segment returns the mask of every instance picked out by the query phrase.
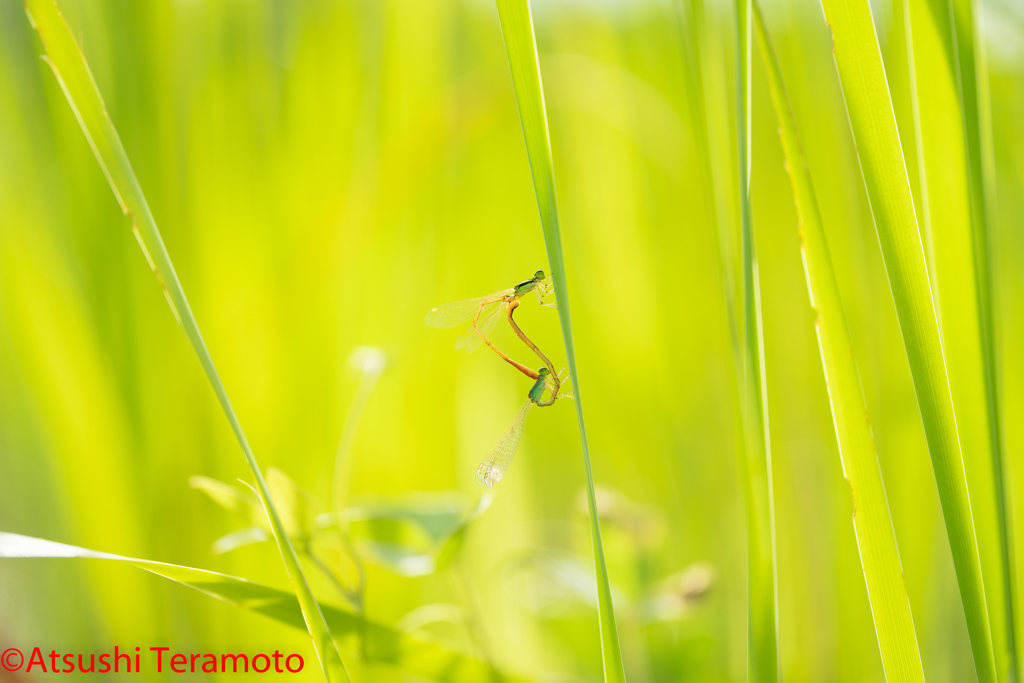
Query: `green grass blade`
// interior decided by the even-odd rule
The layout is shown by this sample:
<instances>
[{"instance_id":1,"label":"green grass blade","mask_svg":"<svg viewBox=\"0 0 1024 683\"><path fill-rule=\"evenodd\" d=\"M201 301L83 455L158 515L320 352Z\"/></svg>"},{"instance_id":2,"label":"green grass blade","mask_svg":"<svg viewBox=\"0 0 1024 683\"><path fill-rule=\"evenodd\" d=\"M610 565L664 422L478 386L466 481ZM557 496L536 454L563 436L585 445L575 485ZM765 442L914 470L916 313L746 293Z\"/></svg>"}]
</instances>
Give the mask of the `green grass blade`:
<instances>
[{"instance_id":1,"label":"green grass blade","mask_svg":"<svg viewBox=\"0 0 1024 683\"><path fill-rule=\"evenodd\" d=\"M956 422L923 247L883 64L867 0L822 0L826 19L833 31L834 55L842 90L907 355L930 454L952 554L978 678L981 683L996 681L994 657L978 548Z\"/></svg>"},{"instance_id":2,"label":"green grass blade","mask_svg":"<svg viewBox=\"0 0 1024 683\"><path fill-rule=\"evenodd\" d=\"M681 39L691 125L697 133L693 139L705 180L704 199L710 219L716 228L718 256L721 271L720 277L730 340L734 357L733 370L739 365L740 351L736 303L735 233L730 211L728 189L732 178L732 152L727 150L731 134L725 121L728 117L720 115L714 105L724 106L725 97L715 97L721 93L721 80L712 69L721 67L721 60L710 43L713 37L708 27L703 0L681 1L674 3Z\"/></svg>"},{"instance_id":3,"label":"green grass blade","mask_svg":"<svg viewBox=\"0 0 1024 683\"><path fill-rule=\"evenodd\" d=\"M531 12L528 0L497 0L500 22L531 169L558 308L565 349L573 388L583 454L593 548L597 575L599 615L605 682L619 682L625 679L597 510L579 379L574 350L565 268L560 235L548 124Z\"/></svg>"},{"instance_id":4,"label":"green grass blade","mask_svg":"<svg viewBox=\"0 0 1024 683\"><path fill-rule=\"evenodd\" d=\"M1006 653L1010 679L1018 682L1021 676L1016 636L1015 572L1007 481L1004 463L994 303L995 276L993 269L995 246L995 166L988 87L988 75L980 29L980 4L974 0L950 0L953 19L953 41L957 54L956 60L960 102L963 112L966 137L974 253L985 384L985 407L989 432L991 467L998 516L1002 586L1000 591L1006 632Z\"/></svg>"},{"instance_id":5,"label":"green grass blade","mask_svg":"<svg viewBox=\"0 0 1024 683\"><path fill-rule=\"evenodd\" d=\"M193 346L241 447L268 515L279 548L326 676L329 681L349 681L318 605L307 584L294 549L283 527L255 458L251 450L206 346L139 183L82 53L54 0L24 0L29 16L45 47L46 57L98 161L123 212L132 218L134 234L160 284L175 316Z\"/></svg>"},{"instance_id":6,"label":"green grass blade","mask_svg":"<svg viewBox=\"0 0 1024 683\"><path fill-rule=\"evenodd\" d=\"M909 61L925 234L940 319L950 385L963 452L972 455L964 461L970 487L973 514L980 553L996 661L1001 680L1016 669L1014 653L1014 627L1010 551L1002 466L1000 430L991 344L991 314L983 191L972 182L980 173L980 159L973 159L969 151L978 145L977 117L966 116L967 92L973 90L973 79L963 78L963 87L959 87L958 69L974 73L973 48L968 50L968 58L957 55L960 33L953 25L949 3L942 0L904 0ZM973 143L968 143L972 128L975 132Z\"/></svg>"},{"instance_id":7,"label":"green grass blade","mask_svg":"<svg viewBox=\"0 0 1024 683\"><path fill-rule=\"evenodd\" d=\"M716 95L708 85L715 80L704 72L717 59L707 44L709 40L702 0L686 2L687 13L678 10L688 77L687 82L692 121L699 132L695 141L701 165L709 182L706 200L717 234L718 261L733 361L730 367L730 385L740 469L744 494L748 549L748 664L750 680L776 680L779 670L773 528L773 506L771 502L766 434L767 424L760 395L750 380L761 372L760 308L754 305L755 322L746 329L757 332L753 345L741 342L735 282L735 261L742 261L744 281L752 289L743 289L744 301L758 301L754 290L759 284L753 276L756 265L756 253L751 249L749 259L738 259L734 227L727 204L731 183L723 175L732 173L733 159L723 148L712 154L712 142L729 137L710 103ZM738 76L741 149L748 149L749 92L749 41L742 38L748 33L740 27L741 72ZM741 210L745 228L749 228L749 192L746 172L740 172L743 191ZM743 245L752 244L752 231L747 230L740 236ZM749 168L749 154L741 154L743 167ZM744 14L737 26L747 23ZM747 7L738 8L745 14Z\"/></svg>"},{"instance_id":8,"label":"green grass blade","mask_svg":"<svg viewBox=\"0 0 1024 683\"><path fill-rule=\"evenodd\" d=\"M0 558L87 558L126 562L238 607L246 609L299 629L305 629L304 617L294 594L241 578L201 569L143 559L131 558L10 533L0 533ZM322 611L336 638L349 641L353 651L364 651L368 661L396 666L406 673L428 680L444 683L473 683L500 678L513 682L521 680L498 672L487 664L447 649L430 640L411 636L384 625L365 620L361 615L324 604ZM357 643L365 637L365 649Z\"/></svg>"},{"instance_id":9,"label":"green grass blade","mask_svg":"<svg viewBox=\"0 0 1024 683\"><path fill-rule=\"evenodd\" d=\"M742 286L741 358L743 383L742 396L742 416L746 456L743 465L748 530L748 679L757 682L773 682L779 679L777 583L777 569L771 450L759 277L750 198L750 178L752 161L751 128L751 49L752 43L751 0L736 0L736 88L738 161L740 197Z\"/></svg>"},{"instance_id":10,"label":"green grass blade","mask_svg":"<svg viewBox=\"0 0 1024 683\"><path fill-rule=\"evenodd\" d=\"M883 667L888 681L924 681L924 672L888 504L869 421L865 417L867 409L817 200L778 63L770 43L759 4L754 2L754 20L762 59L766 67L769 89L779 124L780 139L797 210L806 280L812 305L816 313L816 331L842 466L855 503L853 522Z\"/></svg>"}]
</instances>

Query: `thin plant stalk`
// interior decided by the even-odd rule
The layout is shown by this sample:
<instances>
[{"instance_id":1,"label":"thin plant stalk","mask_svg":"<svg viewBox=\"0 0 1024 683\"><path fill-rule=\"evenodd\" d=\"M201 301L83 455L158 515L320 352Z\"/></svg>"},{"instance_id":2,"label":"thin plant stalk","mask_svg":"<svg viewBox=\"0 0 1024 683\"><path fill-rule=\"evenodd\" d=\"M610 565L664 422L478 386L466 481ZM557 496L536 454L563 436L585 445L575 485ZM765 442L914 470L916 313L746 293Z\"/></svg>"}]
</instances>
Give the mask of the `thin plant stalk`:
<instances>
[{"instance_id":1,"label":"thin plant stalk","mask_svg":"<svg viewBox=\"0 0 1024 683\"><path fill-rule=\"evenodd\" d=\"M750 186L752 155L751 116L751 49L752 43L751 0L736 0L736 79L737 143L740 198L742 286L742 395L743 432L745 436L744 487L747 510L748 562L748 677L749 681L771 683L779 679L777 585L777 569L771 449L759 276L751 207Z\"/></svg>"},{"instance_id":2,"label":"thin plant stalk","mask_svg":"<svg viewBox=\"0 0 1024 683\"><path fill-rule=\"evenodd\" d=\"M192 345L237 439L256 484L256 489L269 519L276 541L326 678L333 683L350 680L333 641L319 605L310 590L294 547L284 528L260 469L210 355L137 178L82 53L54 0L24 0L33 27L42 39L46 52L45 60L51 68L124 214L131 217L133 233L159 283L175 317Z\"/></svg>"},{"instance_id":3,"label":"thin plant stalk","mask_svg":"<svg viewBox=\"0 0 1024 683\"><path fill-rule=\"evenodd\" d=\"M747 664L749 681L762 680L762 672L768 672L769 680L777 679L778 667L775 566L773 548L773 506L769 504L766 439L761 437L763 421L759 421L756 407L762 404L747 380L755 374L750 371L747 338L741 339L741 322L737 307L735 262L739 261L733 221L729 215L728 198L730 182L722 176L724 168L733 168L733 158L723 148L714 163L711 142L719 139L718 120L711 102L715 93L709 86L715 79L705 73L705 60L715 61L716 57L710 54L702 0L685 2L688 13L678 9L690 93L691 118L698 130L706 133L695 140L699 157L710 186L706 191L706 200L717 234L718 265L733 360L729 367L733 420L746 517L748 553L748 640ZM739 125L738 145L744 150L737 159L749 170L749 80L749 42L745 41L742 18L737 24L739 53L737 78ZM741 172L741 221L749 220L749 172ZM756 251L750 250L752 259L743 265L744 285L758 286L757 280L749 275L756 262ZM747 328L758 332L754 353L760 355L760 307L754 306L754 325ZM758 300L756 296L743 287L743 301ZM751 244L752 232L744 232L740 244Z\"/></svg>"},{"instance_id":4,"label":"thin plant stalk","mask_svg":"<svg viewBox=\"0 0 1024 683\"><path fill-rule=\"evenodd\" d=\"M474 592L473 587L467 576L460 557L455 557L448 569L450 578L462 604L465 616L466 626L471 639L483 660L494 669L497 670L496 661L479 604Z\"/></svg>"},{"instance_id":5,"label":"thin plant stalk","mask_svg":"<svg viewBox=\"0 0 1024 683\"><path fill-rule=\"evenodd\" d=\"M823 0L824 15L833 32L834 57L891 291L912 376L944 518L979 683L998 681L979 553L956 420L924 250L879 45L867 0Z\"/></svg>"},{"instance_id":6,"label":"thin plant stalk","mask_svg":"<svg viewBox=\"0 0 1024 683\"><path fill-rule=\"evenodd\" d=\"M549 131L532 17L528 0L497 0L497 7L519 113L525 139L557 304L560 322L573 391L582 448L592 541L598 589L598 614L601 637L604 677L606 683L624 683L625 677L598 515L578 371L575 357L564 261L560 234Z\"/></svg>"},{"instance_id":7,"label":"thin plant stalk","mask_svg":"<svg viewBox=\"0 0 1024 683\"><path fill-rule=\"evenodd\" d=\"M350 600L360 613L364 613L366 574L364 565L352 546L345 511L348 505L351 469L350 453L356 430L373 392L386 365L384 354L378 349L371 347L357 347L350 356L348 364L360 373L356 390L343 424L336 453L332 489L334 510L338 531L346 552L356 568L356 585L353 590L344 589L343 594Z\"/></svg>"},{"instance_id":8,"label":"thin plant stalk","mask_svg":"<svg viewBox=\"0 0 1024 683\"><path fill-rule=\"evenodd\" d=\"M803 152L780 68L771 45L759 3L753 3L755 27L762 59L766 69L770 94L779 124L779 134L797 211L803 261L811 305L816 314L815 327L843 472L849 484L854 505L853 524L886 681L924 683L924 673L894 530L855 358L816 196Z\"/></svg>"}]
</instances>

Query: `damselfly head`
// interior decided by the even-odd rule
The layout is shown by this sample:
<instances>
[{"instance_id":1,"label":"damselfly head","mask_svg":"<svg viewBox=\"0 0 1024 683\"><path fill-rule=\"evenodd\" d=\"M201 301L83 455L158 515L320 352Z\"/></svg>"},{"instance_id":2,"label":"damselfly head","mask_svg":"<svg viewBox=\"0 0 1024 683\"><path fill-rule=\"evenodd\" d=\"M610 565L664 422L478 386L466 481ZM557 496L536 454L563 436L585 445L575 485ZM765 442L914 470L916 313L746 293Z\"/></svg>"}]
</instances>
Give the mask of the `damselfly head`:
<instances>
[{"instance_id":1,"label":"damselfly head","mask_svg":"<svg viewBox=\"0 0 1024 683\"><path fill-rule=\"evenodd\" d=\"M543 270L539 270L535 272L534 279L540 281L540 280L544 280L546 276L544 271Z\"/></svg>"}]
</instances>

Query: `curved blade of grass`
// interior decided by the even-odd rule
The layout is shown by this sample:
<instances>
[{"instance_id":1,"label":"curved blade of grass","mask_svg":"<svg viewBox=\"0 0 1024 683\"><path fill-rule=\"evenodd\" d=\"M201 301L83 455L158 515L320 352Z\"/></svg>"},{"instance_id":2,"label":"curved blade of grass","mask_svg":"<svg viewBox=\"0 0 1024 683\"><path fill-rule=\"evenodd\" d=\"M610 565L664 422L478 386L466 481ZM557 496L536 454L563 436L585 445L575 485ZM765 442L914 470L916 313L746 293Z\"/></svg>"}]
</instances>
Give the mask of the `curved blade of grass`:
<instances>
[{"instance_id":1,"label":"curved blade of grass","mask_svg":"<svg viewBox=\"0 0 1024 683\"><path fill-rule=\"evenodd\" d=\"M572 383L583 454L592 540L597 575L599 616L605 682L624 682L625 678L614 614L609 577L607 571L597 509L578 373L575 358L564 262L560 235L548 125L532 18L528 0L497 0L498 12L522 127L524 134L558 309L565 350Z\"/></svg>"},{"instance_id":2,"label":"curved blade of grass","mask_svg":"<svg viewBox=\"0 0 1024 683\"><path fill-rule=\"evenodd\" d=\"M303 614L294 594L241 578L196 568L121 556L11 533L0 533L0 558L88 558L126 562L230 604L255 612L298 629L306 628ZM365 648L353 647L353 651L364 651L368 661L394 666L423 679L445 683L479 683L501 679L514 682L520 680L497 672L487 664L444 648L430 640L410 636L389 627L364 619L360 615L324 604L321 610L336 639L350 639L354 645L361 637L366 639Z\"/></svg>"},{"instance_id":3,"label":"curved blade of grass","mask_svg":"<svg viewBox=\"0 0 1024 683\"><path fill-rule=\"evenodd\" d=\"M226 415L252 473L304 617L326 677L330 681L349 681L348 675L334 645L320 609L307 584L293 546L284 529L262 474L241 427L206 346L139 183L82 53L54 0L25 0L26 10L45 47L46 59L70 105L124 214L132 217L134 234L150 266L164 290L165 297L192 345Z\"/></svg>"},{"instance_id":4,"label":"curved blade of grass","mask_svg":"<svg viewBox=\"0 0 1024 683\"><path fill-rule=\"evenodd\" d=\"M879 46L867 0L822 0L826 19L833 30L834 56L890 286L915 387L950 545L979 683L996 681L994 656L979 555L960 444L924 252Z\"/></svg>"},{"instance_id":5,"label":"curved blade of grass","mask_svg":"<svg viewBox=\"0 0 1024 683\"><path fill-rule=\"evenodd\" d=\"M886 681L924 682L924 672L889 509L857 366L819 209L780 69L769 39L759 3L753 3L755 25L762 59L766 69L770 94L779 124L779 133L797 212L806 280L812 307L817 315L815 325L843 472L850 486L854 504L853 522Z\"/></svg>"},{"instance_id":6,"label":"curved blade of grass","mask_svg":"<svg viewBox=\"0 0 1024 683\"><path fill-rule=\"evenodd\" d=\"M740 197L742 285L742 359L743 369L742 412L746 456L742 464L748 523L748 680L758 682L773 682L779 680L777 573L772 465L759 278L750 199L750 178L752 162L751 127L751 47L752 43L751 0L736 0L736 89L738 160Z\"/></svg>"},{"instance_id":7,"label":"curved blade of grass","mask_svg":"<svg viewBox=\"0 0 1024 683\"><path fill-rule=\"evenodd\" d=\"M966 132L971 128L958 85L958 64L973 72L973 60L966 65L957 53L958 37L947 0L904 0L909 64L925 233L952 395L963 452L974 456L965 458L997 666L1002 678L1015 669L1012 579L1007 513L1003 489L1000 429L991 350L991 327L987 267L988 256L983 203L972 198L973 167Z\"/></svg>"}]
</instances>

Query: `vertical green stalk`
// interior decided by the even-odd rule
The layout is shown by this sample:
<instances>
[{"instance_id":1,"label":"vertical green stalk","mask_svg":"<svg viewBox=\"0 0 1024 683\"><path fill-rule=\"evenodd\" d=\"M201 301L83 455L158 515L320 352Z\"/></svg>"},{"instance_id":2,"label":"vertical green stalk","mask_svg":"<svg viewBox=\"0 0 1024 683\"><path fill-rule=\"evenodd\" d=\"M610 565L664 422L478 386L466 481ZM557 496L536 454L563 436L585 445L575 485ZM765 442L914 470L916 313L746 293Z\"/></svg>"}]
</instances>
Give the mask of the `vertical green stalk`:
<instances>
[{"instance_id":1,"label":"vertical green stalk","mask_svg":"<svg viewBox=\"0 0 1024 683\"><path fill-rule=\"evenodd\" d=\"M68 101L124 214L132 217L134 234L163 291L173 313L192 345L230 424L257 485L257 489L273 529L276 541L295 591L306 624L327 680L344 683L350 680L333 641L319 605L311 593L292 543L285 531L263 476L223 386L166 249L143 192L82 53L54 0L24 0L30 20L43 42L47 61Z\"/></svg>"},{"instance_id":2,"label":"vertical green stalk","mask_svg":"<svg viewBox=\"0 0 1024 683\"><path fill-rule=\"evenodd\" d=\"M703 0L681 0L675 5L681 36L684 64L687 74L687 102L690 108L690 121L697 132L694 141L705 179L705 202L718 236L718 252L730 340L734 357L733 371L739 367L741 354L736 310L735 261L736 249L733 223L730 219L728 191L732 163L731 151L712 149L715 141L728 140L731 134L726 132L712 104L716 93L708 86L716 80L714 74L708 72L708 66L718 59L709 46L710 37L706 28ZM716 153L722 163L715 164Z\"/></svg>"},{"instance_id":3,"label":"vertical green stalk","mask_svg":"<svg viewBox=\"0 0 1024 683\"><path fill-rule=\"evenodd\" d=\"M812 307L816 313L815 326L844 476L849 483L854 504L853 524L886 681L924 683L924 674L894 531L857 367L816 196L804 156L782 75L768 36L759 4L754 2L754 19L761 55L766 68L770 93L779 124L780 139L796 205L806 281Z\"/></svg>"},{"instance_id":4,"label":"vertical green stalk","mask_svg":"<svg viewBox=\"0 0 1024 683\"><path fill-rule=\"evenodd\" d=\"M386 358L383 352L374 347L362 346L355 349L348 359L348 366L360 373L356 391L344 420L336 452L332 486L332 500L337 527L344 546L356 570L356 586L342 590L346 597L353 603L360 615L365 616L366 573L364 565L351 543L350 528L346 515L350 490L352 463L349 455L355 437L355 433L372 394L386 366Z\"/></svg>"},{"instance_id":5,"label":"vertical green stalk","mask_svg":"<svg viewBox=\"0 0 1024 683\"><path fill-rule=\"evenodd\" d=\"M834 57L905 347L924 428L952 555L979 683L994 683L997 679L981 564L956 421L925 255L880 50L867 0L823 0L824 15L833 32Z\"/></svg>"},{"instance_id":6,"label":"vertical green stalk","mask_svg":"<svg viewBox=\"0 0 1024 683\"><path fill-rule=\"evenodd\" d=\"M996 662L1001 680L1015 670L1012 566L1002 468L1001 443L993 353L987 239L982 188L972 186L980 171L980 159L970 159L978 144L977 113L968 116L969 98L964 95L974 90L972 78L961 78L961 70L974 74L973 49L964 55L949 0L904 0L911 89L919 160L922 212L951 390L963 451L981 560Z\"/></svg>"},{"instance_id":7,"label":"vertical green stalk","mask_svg":"<svg viewBox=\"0 0 1024 683\"><path fill-rule=\"evenodd\" d=\"M966 138L977 293L985 379L985 406L988 422L992 475L994 480L999 529L1009 676L1009 680L1020 681L1016 633L1015 568L1002 438L996 327L994 314L995 282L994 265L996 219L995 200L995 168L987 69L980 32L980 4L974 0L950 0L953 28L953 41L956 52L957 80Z\"/></svg>"},{"instance_id":8,"label":"vertical green stalk","mask_svg":"<svg viewBox=\"0 0 1024 683\"><path fill-rule=\"evenodd\" d=\"M574 393L576 411L582 447L592 539L598 588L599 624L601 635L605 683L625 682L625 678L599 522L583 409L582 397L574 350L565 268L560 235L549 132L532 16L528 0L497 0L499 17L531 170L557 303L564 344Z\"/></svg>"},{"instance_id":9,"label":"vertical green stalk","mask_svg":"<svg viewBox=\"0 0 1024 683\"><path fill-rule=\"evenodd\" d=\"M750 201L750 182L752 157L751 134L751 49L752 41L751 0L736 0L736 92L738 159L740 198L742 283L742 360L743 374L742 409L746 450L744 487L748 514L748 580L749 584L748 645L748 677L751 682L776 682L779 676L777 595L774 510L770 435L758 267Z\"/></svg>"},{"instance_id":10,"label":"vertical green stalk","mask_svg":"<svg viewBox=\"0 0 1024 683\"><path fill-rule=\"evenodd\" d=\"M718 261L733 361L730 367L731 399L747 526L748 558L748 672L750 681L777 679L779 669L776 606L777 599L774 553L774 524L768 461L767 414L759 415L763 396L748 380L760 381L752 366L763 372L761 360L761 326L756 261L749 211L749 89L750 43L742 41L743 29L739 29L739 49L744 56L737 56L737 74L740 163L741 197L741 220L746 229L741 236L745 258L738 260L734 226L727 203L730 183L721 175L733 172L731 152L720 151L717 165L713 160L711 141L720 139L708 80L714 76L705 73L705 59L714 60L708 49L703 4L702 0L690 0L688 16L678 8L688 79L691 119L699 132L695 141L705 176L710 185L706 192L706 200L717 234ZM745 305L744 314L754 311L754 324L741 324L736 301L736 260L743 262L743 302L758 302L749 308ZM756 332L756 342L751 346L747 337L741 338L740 329ZM751 349L758 355L758 362L748 364Z\"/></svg>"}]
</instances>

